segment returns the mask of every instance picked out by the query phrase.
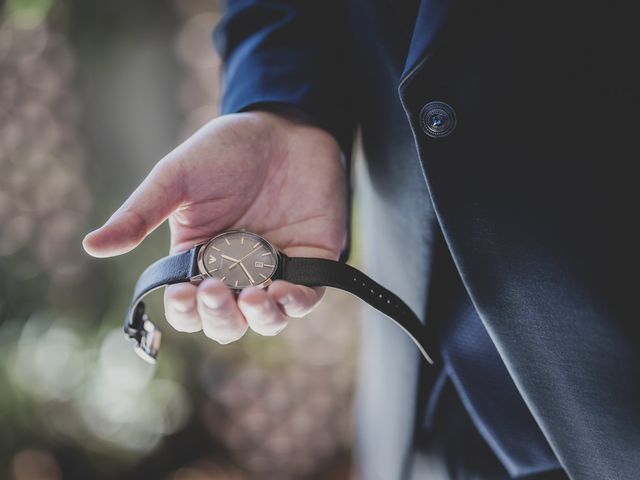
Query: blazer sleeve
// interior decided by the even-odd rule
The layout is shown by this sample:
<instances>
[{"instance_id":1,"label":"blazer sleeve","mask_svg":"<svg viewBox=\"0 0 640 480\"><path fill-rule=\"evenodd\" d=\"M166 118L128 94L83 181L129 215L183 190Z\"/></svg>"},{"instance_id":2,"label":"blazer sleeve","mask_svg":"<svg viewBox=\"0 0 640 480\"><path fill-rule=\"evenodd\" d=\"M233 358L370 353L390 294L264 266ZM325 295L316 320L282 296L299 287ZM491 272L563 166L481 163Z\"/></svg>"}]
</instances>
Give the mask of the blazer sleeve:
<instances>
[{"instance_id":1,"label":"blazer sleeve","mask_svg":"<svg viewBox=\"0 0 640 480\"><path fill-rule=\"evenodd\" d=\"M346 156L350 155L355 125L352 105L351 84L352 52L346 7L347 2L343 0L228 0L224 14L214 30L214 44L224 63L221 105L221 114L240 112L264 104L287 104L303 111L319 126L330 132L336 139Z\"/></svg>"}]
</instances>

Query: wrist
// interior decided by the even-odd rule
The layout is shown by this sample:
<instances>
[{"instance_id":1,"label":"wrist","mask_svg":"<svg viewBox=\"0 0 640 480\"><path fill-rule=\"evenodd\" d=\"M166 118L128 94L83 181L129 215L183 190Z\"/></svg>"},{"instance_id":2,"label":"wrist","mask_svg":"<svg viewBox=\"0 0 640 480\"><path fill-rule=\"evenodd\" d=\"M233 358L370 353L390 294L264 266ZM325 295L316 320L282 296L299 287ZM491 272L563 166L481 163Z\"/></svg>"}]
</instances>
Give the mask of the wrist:
<instances>
[{"instance_id":1,"label":"wrist","mask_svg":"<svg viewBox=\"0 0 640 480\"><path fill-rule=\"evenodd\" d=\"M284 119L290 122L309 125L318 126L317 122L314 121L313 117L303 110L295 105L286 103L276 102L264 102L253 104L243 109L243 112L266 112Z\"/></svg>"},{"instance_id":2,"label":"wrist","mask_svg":"<svg viewBox=\"0 0 640 480\"><path fill-rule=\"evenodd\" d=\"M346 169L347 165L345 152L341 149L331 132L326 129L311 115L304 110L293 104L278 102L263 102L250 105L243 109L243 112L265 113L271 115L279 120L283 120L289 124L305 127L313 127L323 131L334 140L339 151L339 160L343 169Z\"/></svg>"}]
</instances>

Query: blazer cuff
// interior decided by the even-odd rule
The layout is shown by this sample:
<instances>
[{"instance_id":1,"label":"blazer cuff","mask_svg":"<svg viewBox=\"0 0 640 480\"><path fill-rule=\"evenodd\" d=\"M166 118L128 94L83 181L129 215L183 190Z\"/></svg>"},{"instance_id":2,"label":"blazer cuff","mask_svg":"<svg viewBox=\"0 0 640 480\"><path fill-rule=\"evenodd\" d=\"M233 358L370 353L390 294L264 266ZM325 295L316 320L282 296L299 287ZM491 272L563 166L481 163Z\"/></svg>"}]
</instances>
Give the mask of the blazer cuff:
<instances>
[{"instance_id":1,"label":"blazer cuff","mask_svg":"<svg viewBox=\"0 0 640 480\"><path fill-rule=\"evenodd\" d=\"M287 88L283 88L282 83L277 81L274 71L258 79L245 75L227 74L220 103L220 111L221 115L259 109L263 107L267 109L275 105L287 105L300 110L307 116L309 122L329 132L336 140L346 159L350 158L352 149L355 127L351 121L337 120L351 118L347 109L332 109L319 105L315 100L312 86L301 81L293 86L289 83Z\"/></svg>"}]
</instances>

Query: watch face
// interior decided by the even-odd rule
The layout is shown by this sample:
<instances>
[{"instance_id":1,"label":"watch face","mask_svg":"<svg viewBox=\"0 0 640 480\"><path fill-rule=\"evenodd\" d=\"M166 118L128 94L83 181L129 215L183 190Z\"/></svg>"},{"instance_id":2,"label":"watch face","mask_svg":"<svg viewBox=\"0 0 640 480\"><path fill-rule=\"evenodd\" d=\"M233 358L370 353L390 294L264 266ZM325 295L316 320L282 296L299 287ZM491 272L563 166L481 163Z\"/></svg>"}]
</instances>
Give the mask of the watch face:
<instances>
[{"instance_id":1,"label":"watch face","mask_svg":"<svg viewBox=\"0 0 640 480\"><path fill-rule=\"evenodd\" d=\"M201 248L199 252L198 263L201 273L205 275L218 278L233 289L240 289L250 286L264 287L271 283L271 279L276 270L278 259L277 252L269 242L256 234L244 231L229 231L216 236Z\"/></svg>"}]
</instances>

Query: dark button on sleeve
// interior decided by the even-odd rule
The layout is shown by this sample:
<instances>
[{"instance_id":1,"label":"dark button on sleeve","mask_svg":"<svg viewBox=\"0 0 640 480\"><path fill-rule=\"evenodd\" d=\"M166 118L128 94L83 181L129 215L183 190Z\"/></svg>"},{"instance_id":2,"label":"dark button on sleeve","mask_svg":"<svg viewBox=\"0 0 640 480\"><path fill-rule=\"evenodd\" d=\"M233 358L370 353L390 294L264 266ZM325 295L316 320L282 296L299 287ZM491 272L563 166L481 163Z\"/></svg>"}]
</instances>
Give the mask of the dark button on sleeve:
<instances>
[{"instance_id":1,"label":"dark button on sleeve","mask_svg":"<svg viewBox=\"0 0 640 480\"><path fill-rule=\"evenodd\" d=\"M423 131L429 136L433 138L440 138L448 136L456 127L457 122L455 112L451 106L443 102L437 101L433 101L426 104L422 109L420 113L420 121Z\"/></svg>"}]
</instances>

